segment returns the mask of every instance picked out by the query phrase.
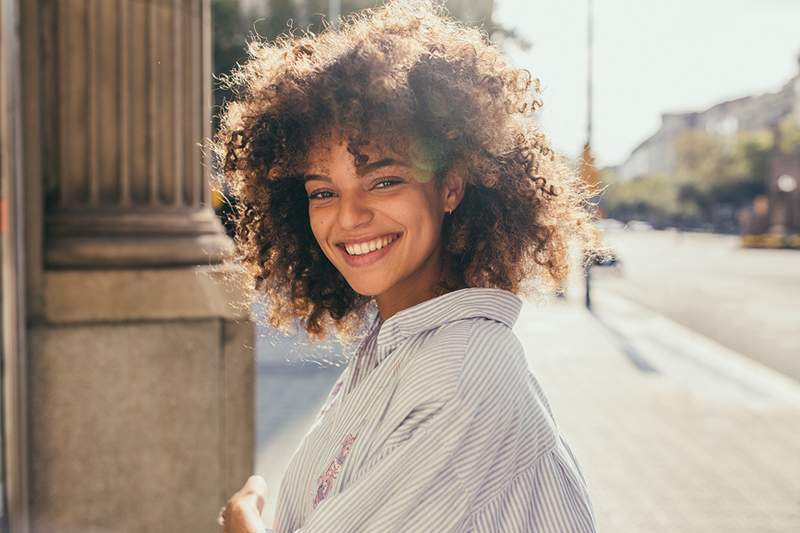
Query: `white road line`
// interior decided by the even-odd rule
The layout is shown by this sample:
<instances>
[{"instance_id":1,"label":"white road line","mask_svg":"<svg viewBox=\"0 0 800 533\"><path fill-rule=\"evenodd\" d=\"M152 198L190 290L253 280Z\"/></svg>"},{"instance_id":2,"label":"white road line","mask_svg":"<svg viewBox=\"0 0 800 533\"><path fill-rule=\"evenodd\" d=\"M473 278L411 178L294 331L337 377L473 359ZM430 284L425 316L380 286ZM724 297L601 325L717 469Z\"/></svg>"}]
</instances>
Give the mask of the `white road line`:
<instances>
[{"instance_id":1,"label":"white road line","mask_svg":"<svg viewBox=\"0 0 800 533\"><path fill-rule=\"evenodd\" d=\"M695 392L724 401L744 402L756 409L783 406L800 407L800 383L715 341L610 291L597 291L593 304L601 318L626 337L648 361L661 371L680 381Z\"/></svg>"}]
</instances>

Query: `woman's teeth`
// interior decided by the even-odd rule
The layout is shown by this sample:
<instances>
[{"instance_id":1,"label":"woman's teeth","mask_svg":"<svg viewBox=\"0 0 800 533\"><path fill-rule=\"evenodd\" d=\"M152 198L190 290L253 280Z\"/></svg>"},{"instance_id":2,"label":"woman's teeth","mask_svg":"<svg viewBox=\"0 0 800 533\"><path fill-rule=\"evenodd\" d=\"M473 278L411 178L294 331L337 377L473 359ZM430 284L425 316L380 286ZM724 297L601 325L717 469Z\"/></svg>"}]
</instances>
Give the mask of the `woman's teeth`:
<instances>
[{"instance_id":1,"label":"woman's teeth","mask_svg":"<svg viewBox=\"0 0 800 533\"><path fill-rule=\"evenodd\" d=\"M364 243L360 243L353 245L344 245L348 254L353 255L363 255L375 250L380 249L387 245L397 238L397 235L392 235Z\"/></svg>"}]
</instances>

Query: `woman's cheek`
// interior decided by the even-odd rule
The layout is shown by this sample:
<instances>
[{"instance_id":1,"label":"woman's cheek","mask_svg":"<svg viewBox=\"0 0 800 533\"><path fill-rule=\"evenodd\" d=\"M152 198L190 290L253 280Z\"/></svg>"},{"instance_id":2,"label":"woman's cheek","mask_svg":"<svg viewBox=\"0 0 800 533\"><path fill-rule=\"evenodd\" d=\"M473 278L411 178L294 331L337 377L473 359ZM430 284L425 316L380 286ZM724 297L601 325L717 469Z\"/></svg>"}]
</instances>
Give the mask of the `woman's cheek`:
<instances>
[{"instance_id":1,"label":"woman's cheek","mask_svg":"<svg viewBox=\"0 0 800 533\"><path fill-rule=\"evenodd\" d=\"M324 224L324 219L319 219L316 222L312 221L311 227L316 241L319 247L323 252L323 253L331 262L335 262L336 250L326 245L326 240L325 236L326 234Z\"/></svg>"},{"instance_id":2,"label":"woman's cheek","mask_svg":"<svg viewBox=\"0 0 800 533\"><path fill-rule=\"evenodd\" d=\"M320 248L324 250L325 248L323 245L324 241L323 234L323 221L317 217L311 216L310 219L310 224L312 233Z\"/></svg>"}]
</instances>

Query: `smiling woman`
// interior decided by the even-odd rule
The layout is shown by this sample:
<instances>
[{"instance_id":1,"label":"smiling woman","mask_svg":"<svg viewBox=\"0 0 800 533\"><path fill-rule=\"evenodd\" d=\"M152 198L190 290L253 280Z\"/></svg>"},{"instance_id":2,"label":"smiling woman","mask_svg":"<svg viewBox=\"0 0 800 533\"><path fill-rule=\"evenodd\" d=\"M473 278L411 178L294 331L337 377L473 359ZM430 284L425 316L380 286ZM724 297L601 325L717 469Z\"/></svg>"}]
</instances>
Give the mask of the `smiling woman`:
<instances>
[{"instance_id":1,"label":"smiling woman","mask_svg":"<svg viewBox=\"0 0 800 533\"><path fill-rule=\"evenodd\" d=\"M241 263L251 268L259 291L270 299L270 324L285 328L299 318L312 338L324 338L333 328L344 340L353 340L367 320L376 288L373 281L364 281L365 293L352 286L367 270L356 275L329 239L353 240L383 232L402 232L407 218L421 215L413 231L424 230L427 237L439 233L438 247L411 232L396 252L404 261L382 263L393 270L392 281L403 281L410 273L411 251L441 265L442 275L431 289L436 296L460 287L495 287L525 293L533 283L544 289L561 287L567 275L567 241L572 240L590 255L600 248L599 231L593 226L590 199L598 192L587 189L564 160L553 153L532 117L541 104L538 82L527 71L512 66L481 32L446 18L440 9L424 1L407 1L360 13L343 22L339 30L300 36L283 36L272 44L255 39L248 44L249 59L224 80L241 95L227 104L220 114L220 129L212 145L222 171L215 177L237 196L236 237ZM464 182L463 197L445 199L441 188L448 174ZM414 204L401 221L384 211L371 213L371 208L405 209ZM454 212L437 223L434 211L448 207ZM315 221L330 223L340 216L339 227L322 229ZM396 184L378 183L376 177L404 181ZM385 157L405 163L383 166ZM377 263L368 276L379 278ZM317 230L329 232L321 241Z\"/></svg>"},{"instance_id":2,"label":"smiling woman","mask_svg":"<svg viewBox=\"0 0 800 533\"><path fill-rule=\"evenodd\" d=\"M420 171L422 154L414 154L413 161L373 143L362 148L360 158L353 158L348 150L347 141L337 130L327 135L318 136L310 148L307 158L308 169L304 181L309 200L308 210L311 230L325 255L356 293L374 297L383 317L387 318L399 310L430 298L434 287L443 275L440 236L444 212L453 211L464 194L464 179L453 172L443 180L424 180Z\"/></svg>"},{"instance_id":3,"label":"smiling woman","mask_svg":"<svg viewBox=\"0 0 800 533\"><path fill-rule=\"evenodd\" d=\"M602 251L589 200L594 194L551 149L532 119L539 105L537 80L510 64L483 33L450 20L438 5L422 0L405 0L367 10L318 35L285 36L274 43L251 41L248 59L228 78L241 97L225 106L213 147L219 159L219 176L237 196L236 241L240 262L252 271L257 292L267 296L271 324L280 328L299 319L314 340L334 333L347 341L359 339L357 350L288 466L278 495L275 530L281 533L429 531L499 532L512 531L594 531L593 512L577 461L559 431L541 387L526 366L524 349L512 331L525 293L533 287L550 291L563 285L568 272L570 241L583 248L588 262ZM231 502L253 516L252 500Z\"/></svg>"}]
</instances>

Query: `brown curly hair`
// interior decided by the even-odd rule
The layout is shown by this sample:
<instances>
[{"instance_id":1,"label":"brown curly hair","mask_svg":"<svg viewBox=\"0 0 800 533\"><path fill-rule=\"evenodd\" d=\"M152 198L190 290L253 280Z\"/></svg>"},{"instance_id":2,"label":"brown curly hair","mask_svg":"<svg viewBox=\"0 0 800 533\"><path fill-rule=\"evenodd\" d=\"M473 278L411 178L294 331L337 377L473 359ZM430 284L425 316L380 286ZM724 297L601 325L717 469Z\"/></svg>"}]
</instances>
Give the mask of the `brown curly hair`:
<instances>
[{"instance_id":1,"label":"brown curly hair","mask_svg":"<svg viewBox=\"0 0 800 533\"><path fill-rule=\"evenodd\" d=\"M269 323L281 329L297 318L312 339L325 338L332 325L340 338L351 339L364 325L369 297L356 293L323 253L311 231L302 172L311 141L333 128L346 133L354 158L359 156L359 146L378 142L400 151L421 145L434 159L433 175L439 184L451 165L457 164L467 184L462 202L441 228L446 275L437 288L439 295L461 287L493 287L528 293L527 281L550 290L562 288L569 272L569 242L576 239L588 258L599 255L601 234L593 222L596 205L589 202L598 192L587 187L563 157L557 156L533 121L533 113L541 106L539 81L526 70L512 66L482 31L451 20L439 4L426 0L402 0L357 13L318 34L284 34L270 44L255 35L247 44L248 59L222 80L238 97L222 107L219 129L211 143L218 169L215 178L235 196L236 260L253 274L256 294L269 297Z\"/></svg>"}]
</instances>

